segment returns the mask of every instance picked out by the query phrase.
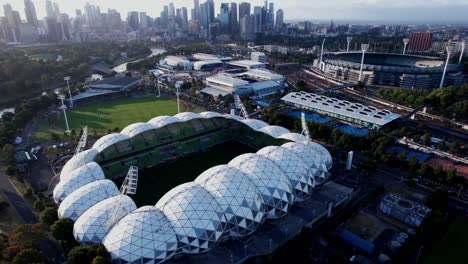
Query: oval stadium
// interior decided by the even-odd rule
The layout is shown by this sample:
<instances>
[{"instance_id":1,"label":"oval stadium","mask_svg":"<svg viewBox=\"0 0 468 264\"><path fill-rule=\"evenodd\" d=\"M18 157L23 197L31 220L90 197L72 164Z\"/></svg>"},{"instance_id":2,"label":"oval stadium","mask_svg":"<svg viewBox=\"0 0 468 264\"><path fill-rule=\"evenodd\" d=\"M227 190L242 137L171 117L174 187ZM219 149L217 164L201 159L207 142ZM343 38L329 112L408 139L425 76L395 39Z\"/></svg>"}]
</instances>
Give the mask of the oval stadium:
<instances>
[{"instance_id":1,"label":"oval stadium","mask_svg":"<svg viewBox=\"0 0 468 264\"><path fill-rule=\"evenodd\" d=\"M145 123L136 123L128 126L119 133L109 134L97 140L91 148L75 155L62 168L60 180L53 193L54 200L59 206L59 218L69 218L74 221L74 237L80 244L103 244L110 254L112 263L161 263L181 254L193 255L208 251L229 238L239 238L251 235L266 221L279 218L287 214L293 204L302 202L310 197L315 187L325 182L332 166L332 157L324 147L299 134L293 133L282 127L269 125L262 121L250 119L243 120L236 115L222 115L214 112L192 113L187 112L171 116L159 116ZM142 168L173 160L178 157L198 152L202 149L221 144L228 140L235 140L259 150L255 153L246 153L236 157L228 163L210 168L191 181L175 186L151 205L140 206L129 196L121 191L114 180L125 176L130 166ZM160 181L165 175L154 175Z\"/></svg>"},{"instance_id":2,"label":"oval stadium","mask_svg":"<svg viewBox=\"0 0 468 264\"><path fill-rule=\"evenodd\" d=\"M444 69L445 59L425 56L381 53L366 53L363 66L363 82L371 85L410 88L430 89L439 87ZM320 66L321 71L330 77L343 81L353 83L358 83L362 56L362 52L339 52L325 54L323 61ZM463 84L462 68L459 65L451 64L448 67L444 86L459 86Z\"/></svg>"}]
</instances>

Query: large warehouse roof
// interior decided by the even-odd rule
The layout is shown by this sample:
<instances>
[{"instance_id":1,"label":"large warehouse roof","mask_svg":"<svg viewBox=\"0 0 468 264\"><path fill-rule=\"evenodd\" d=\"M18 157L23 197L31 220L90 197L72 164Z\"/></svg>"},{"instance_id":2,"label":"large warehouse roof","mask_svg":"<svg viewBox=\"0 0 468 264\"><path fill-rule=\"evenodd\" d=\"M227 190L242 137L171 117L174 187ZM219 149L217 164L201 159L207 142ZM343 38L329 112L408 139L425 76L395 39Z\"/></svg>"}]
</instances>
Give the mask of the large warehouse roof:
<instances>
[{"instance_id":1,"label":"large warehouse roof","mask_svg":"<svg viewBox=\"0 0 468 264\"><path fill-rule=\"evenodd\" d=\"M280 99L283 101L304 107L335 113L351 118L360 120L382 126L401 117L400 115L391 112L387 110L380 109L370 106L365 106L361 104L348 102L344 100L318 95L312 93L298 92L292 92Z\"/></svg>"},{"instance_id":2,"label":"large warehouse roof","mask_svg":"<svg viewBox=\"0 0 468 264\"><path fill-rule=\"evenodd\" d=\"M280 217L286 214L294 201L300 201L309 197L317 177L325 177L331 164L331 157L326 149L309 141L301 135L292 133L283 127L271 126L260 120L243 120L238 116L207 112L199 114L187 112L171 116L156 117L147 123L138 123L127 126L122 132L104 136L93 145L92 149L84 151L76 155L66 163L61 173L60 182L54 190L54 200L60 204L58 211L60 218L67 217L74 221L74 235L80 243L103 243L115 263L163 262L180 252L194 254L203 252L212 248L227 236L244 237L254 232L265 220ZM155 206L146 206L137 210L136 205L130 197L121 195L115 183L103 177L113 178L113 175L104 175L102 168L96 161L102 152L110 150L118 145L123 140L130 140L142 133L160 129L169 124L186 122L195 119L209 119L211 118L223 118L244 124L253 130L265 133L271 137L293 141L280 147L267 147L254 154L245 154L237 157L227 164L212 168L199 175L194 181L177 186L165 194Z\"/></svg>"}]
</instances>

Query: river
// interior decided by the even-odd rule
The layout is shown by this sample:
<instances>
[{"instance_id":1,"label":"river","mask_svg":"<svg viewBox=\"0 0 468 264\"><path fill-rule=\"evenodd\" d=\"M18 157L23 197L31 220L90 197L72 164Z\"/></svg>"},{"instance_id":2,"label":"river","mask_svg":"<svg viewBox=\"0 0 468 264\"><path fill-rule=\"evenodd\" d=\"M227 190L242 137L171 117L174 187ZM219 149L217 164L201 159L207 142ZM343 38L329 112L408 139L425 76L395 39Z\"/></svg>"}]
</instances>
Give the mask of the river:
<instances>
[{"instance_id":1,"label":"river","mask_svg":"<svg viewBox=\"0 0 468 264\"><path fill-rule=\"evenodd\" d=\"M137 60L129 62L124 63L117 66L112 69L117 73L122 73L126 71L127 69L127 64L130 63L134 63L142 60L148 58L165 53L167 51L164 49L158 48L155 48L151 49L151 54L148 56L144 58L141 58Z\"/></svg>"}]
</instances>

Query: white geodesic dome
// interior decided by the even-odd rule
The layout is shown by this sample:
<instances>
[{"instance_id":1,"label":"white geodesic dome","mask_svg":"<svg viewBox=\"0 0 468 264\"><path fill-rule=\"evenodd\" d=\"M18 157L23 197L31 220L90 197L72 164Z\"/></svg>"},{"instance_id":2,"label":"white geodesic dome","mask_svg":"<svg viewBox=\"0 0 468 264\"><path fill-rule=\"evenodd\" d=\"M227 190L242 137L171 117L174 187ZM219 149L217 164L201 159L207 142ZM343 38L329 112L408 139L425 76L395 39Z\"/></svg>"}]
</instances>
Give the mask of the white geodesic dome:
<instances>
[{"instance_id":1,"label":"white geodesic dome","mask_svg":"<svg viewBox=\"0 0 468 264\"><path fill-rule=\"evenodd\" d=\"M269 135L275 138L277 138L282 135L285 134L289 133L291 132L287 129L283 127L277 126L267 126L257 130L259 131Z\"/></svg>"},{"instance_id":2,"label":"white geodesic dome","mask_svg":"<svg viewBox=\"0 0 468 264\"><path fill-rule=\"evenodd\" d=\"M115 145L115 144L125 140L127 140L130 138L126 135L125 135L118 133L113 133L102 137L94 143L93 147L91 147L99 152L99 153L103 151L111 146Z\"/></svg>"},{"instance_id":3,"label":"white geodesic dome","mask_svg":"<svg viewBox=\"0 0 468 264\"><path fill-rule=\"evenodd\" d=\"M294 201L293 189L290 180L280 168L271 160L263 156L256 154L244 154L232 160L228 165L238 169L248 176L256 186L266 205L267 218L278 218L286 214Z\"/></svg>"},{"instance_id":4,"label":"white geodesic dome","mask_svg":"<svg viewBox=\"0 0 468 264\"><path fill-rule=\"evenodd\" d=\"M164 126L175 123L180 122L180 120L179 119L172 116L159 116L150 120L148 123L153 125L158 128L164 127Z\"/></svg>"},{"instance_id":5,"label":"white geodesic dome","mask_svg":"<svg viewBox=\"0 0 468 264\"><path fill-rule=\"evenodd\" d=\"M132 124L123 129L123 130L119 133L125 135L131 138L144 132L156 129L157 128L153 125L148 123L136 123Z\"/></svg>"},{"instance_id":6,"label":"white geodesic dome","mask_svg":"<svg viewBox=\"0 0 468 264\"><path fill-rule=\"evenodd\" d=\"M137 208L133 200L129 197L125 195L118 195L104 200L94 205L90 208L75 221L73 232L76 240L81 243L85 244L90 243L101 243L103 239L113 225L117 223L121 219L128 214L137 209Z\"/></svg>"},{"instance_id":7,"label":"white geodesic dome","mask_svg":"<svg viewBox=\"0 0 468 264\"><path fill-rule=\"evenodd\" d=\"M184 112L176 115L174 117L182 121L189 121L195 119L203 118L202 116L196 113L190 112Z\"/></svg>"},{"instance_id":8,"label":"white geodesic dome","mask_svg":"<svg viewBox=\"0 0 468 264\"><path fill-rule=\"evenodd\" d=\"M232 119L237 121L241 121L242 119L241 117L236 115L230 114L225 114L222 116L228 119Z\"/></svg>"},{"instance_id":9,"label":"white geodesic dome","mask_svg":"<svg viewBox=\"0 0 468 264\"><path fill-rule=\"evenodd\" d=\"M220 114L216 112L206 111L207 112L203 112L198 115L202 116L202 117L207 119L211 118L222 117L222 114Z\"/></svg>"},{"instance_id":10,"label":"white geodesic dome","mask_svg":"<svg viewBox=\"0 0 468 264\"><path fill-rule=\"evenodd\" d=\"M70 177L70 172L90 162L94 161L94 160L98 153L98 151L94 149L90 149L81 152L71 158L64 166L61 171L60 176L60 180L63 180L69 177Z\"/></svg>"},{"instance_id":11,"label":"white geodesic dome","mask_svg":"<svg viewBox=\"0 0 468 264\"><path fill-rule=\"evenodd\" d=\"M101 167L95 162L90 162L70 172L65 172L70 175L64 175L65 179L61 180L54 189L53 193L54 201L58 203L62 202L67 196L79 188L87 184L95 181L104 179L105 177Z\"/></svg>"},{"instance_id":12,"label":"white geodesic dome","mask_svg":"<svg viewBox=\"0 0 468 264\"><path fill-rule=\"evenodd\" d=\"M298 143L305 143L310 141L310 139L305 136L301 134L295 133L286 133L288 134L284 134L278 137L280 139L290 140L290 141Z\"/></svg>"},{"instance_id":13,"label":"white geodesic dome","mask_svg":"<svg viewBox=\"0 0 468 264\"><path fill-rule=\"evenodd\" d=\"M331 155L330 153L324 146L314 142L310 142L309 144L316 149L316 151L320 153L323 158L327 171L330 170L333 164L333 160Z\"/></svg>"},{"instance_id":14,"label":"white geodesic dome","mask_svg":"<svg viewBox=\"0 0 468 264\"><path fill-rule=\"evenodd\" d=\"M287 143L280 146L292 151L302 158L310 168L310 172L315 176L313 177L319 177L324 178L328 172L325 162L326 162L326 158L322 154L318 152L316 148L311 144L294 143Z\"/></svg>"},{"instance_id":15,"label":"white geodesic dome","mask_svg":"<svg viewBox=\"0 0 468 264\"><path fill-rule=\"evenodd\" d=\"M115 225L112 228L103 240L103 244L106 248L110 255L113 263L161 263L175 255L178 249L178 242L176 234L166 216L158 209L154 206L144 206L134 211L123 218Z\"/></svg>"},{"instance_id":16,"label":"white geodesic dome","mask_svg":"<svg viewBox=\"0 0 468 264\"><path fill-rule=\"evenodd\" d=\"M294 194L296 201L300 201L304 200L308 198L312 192L314 187L314 179L313 175L309 173L309 168L303 159L296 154L292 151L288 149L280 147L275 146L271 146L261 149L256 153L270 159L276 163L288 177L291 182L292 186L294 190Z\"/></svg>"},{"instance_id":17,"label":"white geodesic dome","mask_svg":"<svg viewBox=\"0 0 468 264\"><path fill-rule=\"evenodd\" d=\"M241 122L247 125L254 130L258 130L264 127L267 127L268 125L268 124L260 120L252 119L244 119L246 120L242 120Z\"/></svg>"},{"instance_id":18,"label":"white geodesic dome","mask_svg":"<svg viewBox=\"0 0 468 264\"><path fill-rule=\"evenodd\" d=\"M238 169L225 165L220 165L207 170L197 177L195 181L207 190L213 195L223 211L228 225L228 231L230 235L235 237L246 236L254 232L263 221L265 216L265 204L254 183L243 173Z\"/></svg>"},{"instance_id":19,"label":"white geodesic dome","mask_svg":"<svg viewBox=\"0 0 468 264\"><path fill-rule=\"evenodd\" d=\"M213 196L205 189L201 186L193 182L189 182L178 186L174 188L163 196L156 205L167 217L176 232L182 252L191 254L195 254L207 251L214 247L223 237L226 230L227 226L223 211Z\"/></svg>"},{"instance_id":20,"label":"white geodesic dome","mask_svg":"<svg viewBox=\"0 0 468 264\"><path fill-rule=\"evenodd\" d=\"M118 195L119 191L116 185L110 180L105 179L101 180L95 181L79 188L66 197L60 205L58 209L58 214L60 218L69 218L74 221L75 221L85 212L90 208L96 204L108 198Z\"/></svg>"}]
</instances>

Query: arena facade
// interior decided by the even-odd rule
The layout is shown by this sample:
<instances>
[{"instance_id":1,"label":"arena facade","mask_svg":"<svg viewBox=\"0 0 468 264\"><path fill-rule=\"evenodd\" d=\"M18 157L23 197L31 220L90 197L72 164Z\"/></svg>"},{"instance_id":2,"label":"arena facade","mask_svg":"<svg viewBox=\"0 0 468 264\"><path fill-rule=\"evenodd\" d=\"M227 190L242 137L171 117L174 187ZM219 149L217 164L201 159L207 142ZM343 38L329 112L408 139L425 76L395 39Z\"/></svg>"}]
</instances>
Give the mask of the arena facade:
<instances>
[{"instance_id":1,"label":"arena facade","mask_svg":"<svg viewBox=\"0 0 468 264\"><path fill-rule=\"evenodd\" d=\"M77 241L83 244L103 244L109 252L114 263L161 263L179 254L198 254L209 250L230 237L244 237L253 233L265 220L278 218L287 214L291 206L310 197L316 185L325 182L332 166L332 157L324 147L299 134L293 133L282 127L269 125L259 120L244 120L234 115L223 115L212 112L197 113L183 113L172 116L159 116L146 123L131 124L119 133L107 135L96 141L92 148L76 155L65 164L60 175L60 181L54 190L54 199L59 206L59 217L74 220L74 235ZM123 176L130 166L145 167L221 143L228 140L238 140L261 150L257 152L240 155L227 164L214 167L205 171L193 181L178 186L167 192L155 205L138 208L129 196L121 194L112 179Z\"/></svg>"},{"instance_id":2,"label":"arena facade","mask_svg":"<svg viewBox=\"0 0 468 264\"><path fill-rule=\"evenodd\" d=\"M366 53L364 63L362 81L371 85L411 88L430 89L439 87L444 69L445 60L440 58L414 55L393 54L383 53ZM360 66L362 57L362 52L338 52L325 54L323 61L320 65L321 71L332 78L348 82L357 83L359 79ZM461 86L464 81L464 77L462 73L462 68L458 65L450 64L448 67L444 86Z\"/></svg>"}]
</instances>

